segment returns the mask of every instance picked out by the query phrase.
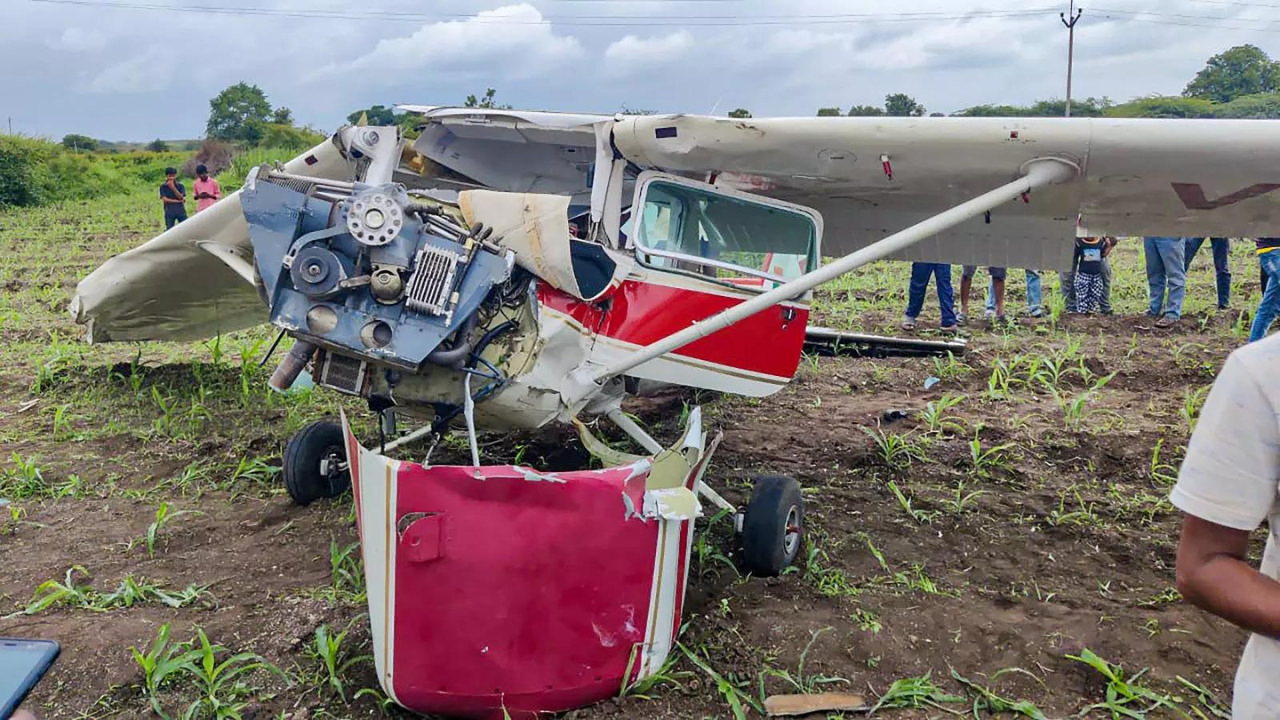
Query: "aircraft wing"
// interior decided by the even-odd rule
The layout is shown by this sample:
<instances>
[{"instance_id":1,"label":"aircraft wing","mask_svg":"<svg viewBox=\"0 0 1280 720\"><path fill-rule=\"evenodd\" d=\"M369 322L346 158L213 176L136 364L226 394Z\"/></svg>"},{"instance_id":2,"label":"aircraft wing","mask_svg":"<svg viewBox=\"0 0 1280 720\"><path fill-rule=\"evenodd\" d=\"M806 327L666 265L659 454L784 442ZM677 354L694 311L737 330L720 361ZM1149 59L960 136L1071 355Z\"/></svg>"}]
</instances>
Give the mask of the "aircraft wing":
<instances>
[{"instance_id":1,"label":"aircraft wing","mask_svg":"<svg viewBox=\"0 0 1280 720\"><path fill-rule=\"evenodd\" d=\"M1123 236L1269 236L1280 222L1280 121L1057 118L799 118L733 119L686 115L615 116L569 115L477 109L419 108L434 142L417 146L439 163L456 168L483 157L483 184L516 191L536 182L540 192L583 193L589 172L585 164L563 161L593 143L592 125L610 124L614 149L638 168L672 172L813 207L824 215L823 255L842 256L1011 180L1029 160L1050 154L1076 163L1083 173L1075 182L1047 188L896 254L897 259L1048 269L1068 267L1080 217L1082 234ZM559 158L555 173L544 169L553 163L531 162L535 154Z\"/></svg>"},{"instance_id":2,"label":"aircraft wing","mask_svg":"<svg viewBox=\"0 0 1280 720\"><path fill-rule=\"evenodd\" d=\"M254 285L203 246L235 255L251 267L253 255L239 190L145 243L108 260L80 282L69 310L77 322L86 326L89 342L144 340L194 340L242 329L267 322L267 308ZM332 140L327 140L285 164L286 171L334 179L347 179L354 175L356 166Z\"/></svg>"}]
</instances>

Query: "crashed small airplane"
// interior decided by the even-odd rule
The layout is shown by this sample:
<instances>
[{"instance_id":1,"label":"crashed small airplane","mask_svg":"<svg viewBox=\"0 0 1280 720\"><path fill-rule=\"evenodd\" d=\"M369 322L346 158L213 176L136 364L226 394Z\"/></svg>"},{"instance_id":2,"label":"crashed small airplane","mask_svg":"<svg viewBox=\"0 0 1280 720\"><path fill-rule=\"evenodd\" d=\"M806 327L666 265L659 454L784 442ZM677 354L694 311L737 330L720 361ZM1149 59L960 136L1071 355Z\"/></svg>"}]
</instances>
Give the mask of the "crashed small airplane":
<instances>
[{"instance_id":1,"label":"crashed small airplane","mask_svg":"<svg viewBox=\"0 0 1280 720\"><path fill-rule=\"evenodd\" d=\"M601 700L661 669L679 626L695 518L705 501L735 513L749 571L777 575L797 556L803 531L804 506L794 478L762 476L741 513L703 481L718 439L694 410L681 437L666 448L621 411L623 398L672 383L761 398L788 384L801 359L814 287L884 258L1050 269L1068 267L1076 235L1255 236L1273 234L1280 217L1280 122L1216 120L877 118L732 119L681 115L615 116L403 106L421 119L421 135L409 146L395 127L349 127L284 165L255 167L241 190L141 246L109 260L80 283L71 311L92 341L191 340L271 322L295 340L270 381L284 390L307 368L320 386L366 399L392 438L396 417L420 419L425 425L372 451L361 446L345 423L315 422L290 439L284 454L284 483L299 504L355 488L377 674L389 698L412 710L476 717L560 711ZM475 429L534 428L570 422L605 470L560 472L480 464ZM397 446L450 428L465 429L474 463L450 468L387 458ZM596 438L582 420L594 416L611 420L647 454L625 455Z\"/></svg>"}]
</instances>

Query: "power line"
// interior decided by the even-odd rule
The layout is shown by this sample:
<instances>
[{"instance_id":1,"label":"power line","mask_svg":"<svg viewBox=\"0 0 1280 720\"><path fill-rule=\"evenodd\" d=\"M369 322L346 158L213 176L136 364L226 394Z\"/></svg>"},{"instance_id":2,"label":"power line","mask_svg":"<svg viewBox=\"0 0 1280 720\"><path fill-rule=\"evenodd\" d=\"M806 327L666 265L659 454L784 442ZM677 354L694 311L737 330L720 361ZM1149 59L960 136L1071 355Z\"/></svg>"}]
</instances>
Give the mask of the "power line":
<instances>
[{"instance_id":1,"label":"power line","mask_svg":"<svg viewBox=\"0 0 1280 720\"><path fill-rule=\"evenodd\" d=\"M1150 11L1135 11L1118 9L1096 8L1096 11L1111 19L1122 19L1139 22L1172 26L1263 32L1280 32L1280 28L1262 27L1251 25L1227 24L1222 23L1263 23L1269 26L1277 25L1277 21L1263 18L1244 18L1225 16L1213 16L1191 15Z\"/></svg>"},{"instance_id":2,"label":"power line","mask_svg":"<svg viewBox=\"0 0 1280 720\"><path fill-rule=\"evenodd\" d=\"M1057 12L1051 8L1039 8L1016 10L978 10L961 13L942 11L903 13L851 13L828 15L773 15L742 17L719 15L681 15L658 18L642 16L590 15L547 15L538 20L524 20L516 18L458 13L425 13L373 9L356 11L336 11L249 7L170 5L148 2L85 0L28 0L34 3L81 6L102 9L135 10L225 15L364 21L378 20L419 21L466 20L480 24L509 25L534 25L555 23L561 25L614 27L681 26L829 25L862 22L921 22L962 21L976 19L1029 17Z\"/></svg>"}]
</instances>

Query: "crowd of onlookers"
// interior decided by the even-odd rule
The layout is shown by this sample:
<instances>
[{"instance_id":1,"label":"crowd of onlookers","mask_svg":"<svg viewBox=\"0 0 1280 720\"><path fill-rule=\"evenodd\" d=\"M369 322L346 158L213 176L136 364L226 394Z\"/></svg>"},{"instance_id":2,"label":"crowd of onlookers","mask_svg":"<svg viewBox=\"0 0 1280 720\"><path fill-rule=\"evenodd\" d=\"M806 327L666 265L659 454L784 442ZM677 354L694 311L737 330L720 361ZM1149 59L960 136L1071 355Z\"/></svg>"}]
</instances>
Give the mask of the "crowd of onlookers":
<instances>
[{"instance_id":1,"label":"crowd of onlookers","mask_svg":"<svg viewBox=\"0 0 1280 720\"><path fill-rule=\"evenodd\" d=\"M1148 315L1156 319L1155 327L1171 328L1180 322L1185 294L1187 271L1206 238L1147 237L1142 239L1149 293ZM1110 295L1112 272L1109 257L1117 242L1116 238L1086 237L1076 239L1072 270L1059 274L1066 312L1076 314L1113 314ZM951 265L917 262L912 265L907 308L901 327L908 330L916 328L930 280L934 279L941 313L941 329L952 332L968 322L970 294L977 266L963 266L960 285L960 310L956 312ZM1280 311L1280 284L1270 282L1280 275L1280 238L1258 238L1254 240L1258 254L1263 295L1251 329L1250 342L1263 338ZM1229 264L1229 239L1210 238L1215 272L1218 310L1227 310L1230 304L1231 276ZM984 317L999 324L1005 323L1005 292L1008 273L1006 268L990 267ZM1038 270L1025 270L1028 315L1039 317L1043 316L1041 276Z\"/></svg>"}]
</instances>

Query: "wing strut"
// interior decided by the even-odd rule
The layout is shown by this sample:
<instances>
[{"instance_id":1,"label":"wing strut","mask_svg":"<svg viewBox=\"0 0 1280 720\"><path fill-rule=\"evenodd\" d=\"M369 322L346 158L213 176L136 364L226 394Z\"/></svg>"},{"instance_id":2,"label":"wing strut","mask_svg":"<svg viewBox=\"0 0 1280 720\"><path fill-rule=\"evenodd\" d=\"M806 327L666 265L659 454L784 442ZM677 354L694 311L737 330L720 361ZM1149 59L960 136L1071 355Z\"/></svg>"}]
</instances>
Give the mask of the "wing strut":
<instances>
[{"instance_id":1,"label":"wing strut","mask_svg":"<svg viewBox=\"0 0 1280 720\"><path fill-rule=\"evenodd\" d=\"M1019 179L958 205L864 248L660 340L610 366L595 370L585 367L575 370L567 380L563 395L570 409L606 381L621 375L640 365L732 325L783 301L791 299L839 276L894 253L1022 196L1036 189L1073 180L1081 172L1077 165L1065 159L1054 157L1045 157L1030 161L1024 165Z\"/></svg>"}]
</instances>

